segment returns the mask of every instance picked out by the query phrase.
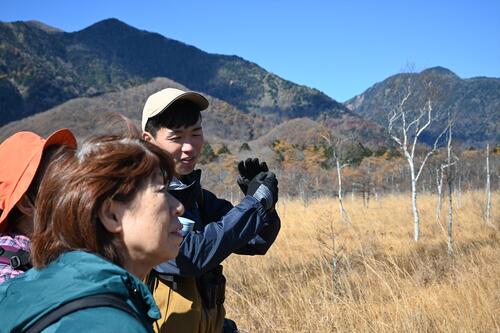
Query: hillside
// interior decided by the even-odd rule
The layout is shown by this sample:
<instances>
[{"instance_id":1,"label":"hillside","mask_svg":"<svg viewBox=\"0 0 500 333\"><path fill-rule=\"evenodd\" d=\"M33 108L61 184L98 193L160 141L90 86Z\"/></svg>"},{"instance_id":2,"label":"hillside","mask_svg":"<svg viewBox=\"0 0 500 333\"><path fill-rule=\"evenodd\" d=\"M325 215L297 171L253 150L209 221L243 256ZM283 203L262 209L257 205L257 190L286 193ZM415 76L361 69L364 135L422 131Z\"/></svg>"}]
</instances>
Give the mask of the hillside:
<instances>
[{"instance_id":1,"label":"hillside","mask_svg":"<svg viewBox=\"0 0 500 333\"><path fill-rule=\"evenodd\" d=\"M240 57L210 54L194 47L157 34L137 29L115 19L107 19L80 31L68 33L46 26L39 22L0 23L0 114L0 125L43 111L76 97L89 97L142 84L156 77L166 77L188 88L202 92L229 103L247 114L253 113L263 115L275 122L298 117L316 118L321 115L336 117L351 113L348 109L319 91L287 81Z\"/></svg>"},{"instance_id":2,"label":"hillside","mask_svg":"<svg viewBox=\"0 0 500 333\"><path fill-rule=\"evenodd\" d=\"M63 127L71 128L77 136L82 138L88 135L110 131L109 122L111 113L118 113L126 116L136 121L139 127L141 112L145 101L149 95L159 90L169 87L187 89L181 85L166 78L156 78L146 84L94 97L87 97L75 98L47 111L39 113L21 120L12 122L0 128L0 141L19 130L31 130L46 136L56 129ZM209 108L202 113L205 135L210 141L224 139L229 140L248 141L255 135L260 136L266 128L263 119L258 117L250 117L227 103L207 95L210 104Z\"/></svg>"},{"instance_id":3,"label":"hillside","mask_svg":"<svg viewBox=\"0 0 500 333\"><path fill-rule=\"evenodd\" d=\"M357 142L361 142L374 150L381 146L387 146L389 142L384 134L384 129L378 125L367 121L362 118L347 115L341 118L335 119L328 118L328 119L313 120L308 118L299 118L286 121L276 126L270 131L252 142L257 146L270 146L276 140L286 141L289 144L302 146L305 145L316 145L324 143L324 137L330 135L341 140Z\"/></svg>"},{"instance_id":4,"label":"hillside","mask_svg":"<svg viewBox=\"0 0 500 333\"><path fill-rule=\"evenodd\" d=\"M431 90L434 112L438 120L430 129L429 134L424 138L429 142L440 132L449 109L455 122L453 133L455 139L467 145L474 146L480 146L487 142L500 142L500 78L479 77L468 79L462 79L449 70L441 67L436 67L417 73L405 73L392 76L383 81L376 84L368 89L363 93L349 100L344 104L351 110L386 127L388 112L399 104L403 92L408 84L412 87L412 95L408 104L410 109L416 109L424 104L429 91L425 87L424 82L432 82L432 90Z\"/></svg>"}]
</instances>

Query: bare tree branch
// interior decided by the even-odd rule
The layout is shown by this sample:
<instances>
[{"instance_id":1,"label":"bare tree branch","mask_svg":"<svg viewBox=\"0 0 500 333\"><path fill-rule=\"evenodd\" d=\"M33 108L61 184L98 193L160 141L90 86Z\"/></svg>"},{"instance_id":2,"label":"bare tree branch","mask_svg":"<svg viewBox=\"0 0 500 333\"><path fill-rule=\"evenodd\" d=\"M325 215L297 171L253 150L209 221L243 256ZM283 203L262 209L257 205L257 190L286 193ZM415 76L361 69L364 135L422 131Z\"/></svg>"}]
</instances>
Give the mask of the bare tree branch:
<instances>
[{"instance_id":1,"label":"bare tree branch","mask_svg":"<svg viewBox=\"0 0 500 333\"><path fill-rule=\"evenodd\" d=\"M449 130L449 126L446 126L445 128L439 135L436 139L434 143L433 147L426 155L424 159L419 168L419 170L416 176L417 181L426 163L428 158L437 150L437 146L442 136Z\"/></svg>"},{"instance_id":2,"label":"bare tree branch","mask_svg":"<svg viewBox=\"0 0 500 333\"><path fill-rule=\"evenodd\" d=\"M412 202L412 208L414 219L415 232L414 237L415 241L419 239L419 216L417 206L417 182L430 156L434 153L441 138L447 132L448 126L442 131L436 139L432 148L425 156L416 173L415 156L418 141L423 132L428 129L432 122L433 109L432 98L429 94L424 105L420 108L418 114L410 112L407 104L412 93L412 89L409 82L405 93L399 104L393 110L388 113L388 130L391 137L399 146L407 160L411 176ZM428 93L430 93L431 83L428 83ZM422 124L424 117L426 117L426 122ZM410 120L407 124L408 118Z\"/></svg>"}]
</instances>

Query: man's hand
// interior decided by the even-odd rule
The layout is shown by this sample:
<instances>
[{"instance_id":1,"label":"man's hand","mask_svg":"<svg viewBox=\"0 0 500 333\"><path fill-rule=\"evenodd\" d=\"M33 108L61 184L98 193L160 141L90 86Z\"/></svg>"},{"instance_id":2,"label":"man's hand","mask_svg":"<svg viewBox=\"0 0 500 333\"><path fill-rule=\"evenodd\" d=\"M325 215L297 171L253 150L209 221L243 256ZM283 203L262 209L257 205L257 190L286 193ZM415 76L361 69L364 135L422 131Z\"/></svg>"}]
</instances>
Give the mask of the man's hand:
<instances>
[{"instance_id":1,"label":"man's hand","mask_svg":"<svg viewBox=\"0 0 500 333\"><path fill-rule=\"evenodd\" d=\"M265 209L269 210L273 208L278 200L278 181L275 174L272 172L266 171L268 172L261 172L256 176L249 182L248 187L247 195L253 196L255 198L260 202L261 202Z\"/></svg>"},{"instance_id":2,"label":"man's hand","mask_svg":"<svg viewBox=\"0 0 500 333\"><path fill-rule=\"evenodd\" d=\"M260 173L269 171L267 164L264 162L259 163L259 158L249 158L244 161L240 161L238 165L238 170L240 175L237 179L238 184L243 193L243 194L247 195L248 191L248 186L251 181Z\"/></svg>"}]
</instances>

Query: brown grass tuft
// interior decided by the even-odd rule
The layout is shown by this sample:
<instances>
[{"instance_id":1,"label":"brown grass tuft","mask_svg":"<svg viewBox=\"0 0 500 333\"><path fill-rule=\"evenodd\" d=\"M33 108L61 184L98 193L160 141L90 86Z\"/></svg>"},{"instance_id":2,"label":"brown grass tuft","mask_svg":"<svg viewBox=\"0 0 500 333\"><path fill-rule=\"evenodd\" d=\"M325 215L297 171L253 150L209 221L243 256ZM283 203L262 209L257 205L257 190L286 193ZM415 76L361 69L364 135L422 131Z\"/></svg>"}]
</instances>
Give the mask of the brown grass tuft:
<instances>
[{"instance_id":1,"label":"brown grass tuft","mask_svg":"<svg viewBox=\"0 0 500 333\"><path fill-rule=\"evenodd\" d=\"M265 257L232 256L224 265L228 282L226 298L227 317L236 321L242 332L500 332L500 249L499 193L495 193L493 203L493 224L487 225L482 218L483 193L473 192L455 198L454 225L454 251L452 256L447 254L446 231L447 207L443 208L441 223L435 221L436 197L422 194L418 201L421 214L421 241L413 242L413 225L409 195L388 196L378 201L372 200L368 208L364 207L361 199L347 198L346 207L351 221L348 225L339 220L337 200L331 198L319 199L306 204L301 201L280 201L278 208L282 221L282 230L275 244Z\"/></svg>"}]
</instances>

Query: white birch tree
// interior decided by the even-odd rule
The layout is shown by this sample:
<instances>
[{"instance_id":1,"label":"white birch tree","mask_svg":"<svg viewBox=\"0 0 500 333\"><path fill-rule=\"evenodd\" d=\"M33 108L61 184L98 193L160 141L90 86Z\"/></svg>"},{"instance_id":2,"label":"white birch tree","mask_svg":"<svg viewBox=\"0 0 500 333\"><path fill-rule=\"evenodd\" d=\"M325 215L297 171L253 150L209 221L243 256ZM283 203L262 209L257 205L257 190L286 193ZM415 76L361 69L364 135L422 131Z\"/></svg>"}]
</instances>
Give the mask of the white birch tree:
<instances>
[{"instance_id":1,"label":"white birch tree","mask_svg":"<svg viewBox=\"0 0 500 333\"><path fill-rule=\"evenodd\" d=\"M330 134L322 136L327 143L332 152L332 156L335 162L337 174L338 186L338 193L339 211L341 219L344 223L349 223L349 217L344 207L343 202L342 179L342 174L341 170L349 165L349 163L342 163L341 158L340 152L341 146L344 140L336 139L332 138Z\"/></svg>"},{"instance_id":2,"label":"white birch tree","mask_svg":"<svg viewBox=\"0 0 500 333\"><path fill-rule=\"evenodd\" d=\"M342 188L342 179L341 170L349 165L347 164L341 164L340 162L340 158L335 148L334 151L334 158L336 162L337 175L338 179L338 191L339 209L342 221L347 222L349 221L348 217L343 205Z\"/></svg>"},{"instance_id":3,"label":"white birch tree","mask_svg":"<svg viewBox=\"0 0 500 333\"><path fill-rule=\"evenodd\" d=\"M440 219L442 204L442 192L444 173L444 167L442 164L440 167L436 169L436 182L437 192L438 198L436 208L436 222L438 222L439 224Z\"/></svg>"},{"instance_id":4,"label":"white birch tree","mask_svg":"<svg viewBox=\"0 0 500 333\"><path fill-rule=\"evenodd\" d=\"M489 143L487 143L486 150L486 211L485 216L487 224L488 223L490 223L491 215L491 195L490 174L490 154Z\"/></svg>"},{"instance_id":5,"label":"white birch tree","mask_svg":"<svg viewBox=\"0 0 500 333\"><path fill-rule=\"evenodd\" d=\"M448 124L447 157L447 162L443 168L446 169L446 174L448 189L448 220L447 237L448 253L450 256L453 252L453 236L452 232L453 224L453 189L455 174L454 166L458 159L456 156L452 156L452 122L449 111L448 113Z\"/></svg>"},{"instance_id":6,"label":"white birch tree","mask_svg":"<svg viewBox=\"0 0 500 333\"><path fill-rule=\"evenodd\" d=\"M391 137L397 144L401 150L408 164L410 170L411 184L412 211L414 220L414 240L418 241L420 237L420 222L419 213L417 205L417 184L428 158L434 153L441 138L446 131L447 127L437 136L432 147L419 162L416 150L419 138L424 131L429 127L433 120L433 103L430 93L431 83L427 84L428 94L425 104L421 106L413 113L409 105L409 98L414 94L409 82L406 90L399 104L388 113L388 130Z\"/></svg>"}]
</instances>

